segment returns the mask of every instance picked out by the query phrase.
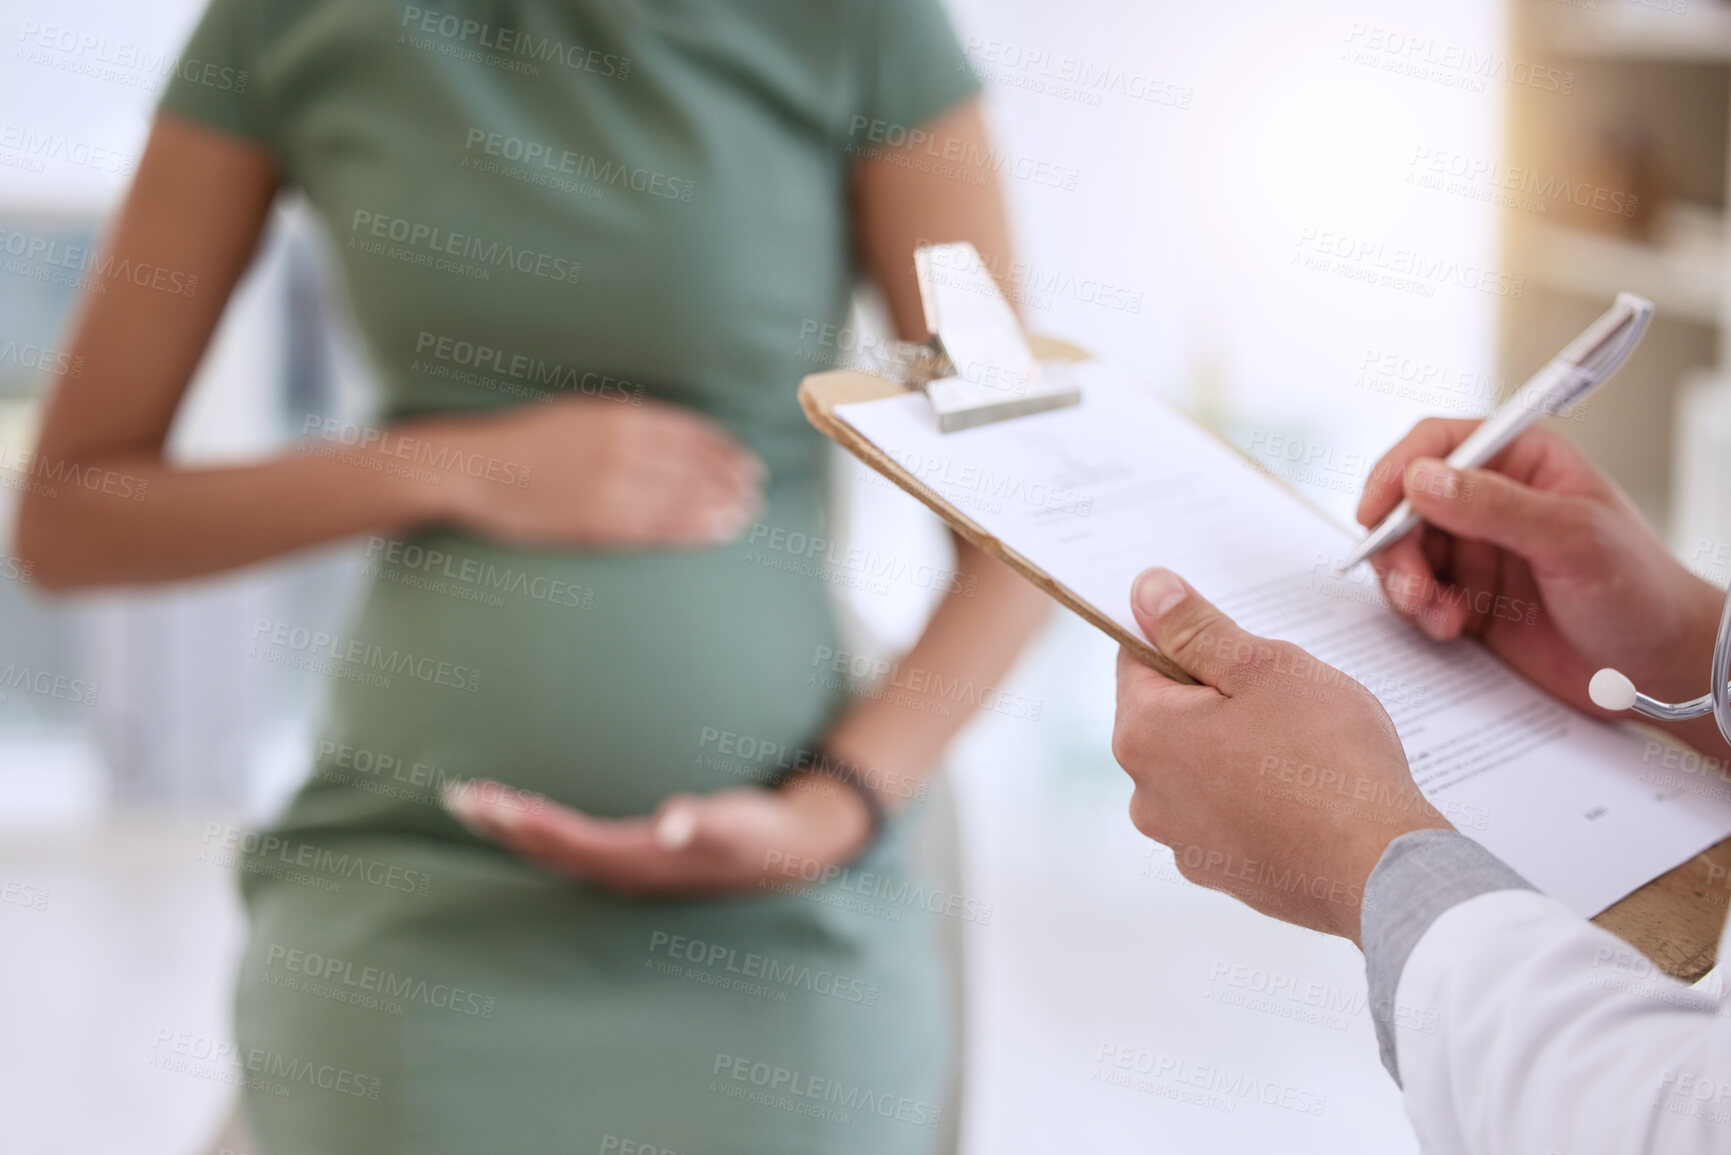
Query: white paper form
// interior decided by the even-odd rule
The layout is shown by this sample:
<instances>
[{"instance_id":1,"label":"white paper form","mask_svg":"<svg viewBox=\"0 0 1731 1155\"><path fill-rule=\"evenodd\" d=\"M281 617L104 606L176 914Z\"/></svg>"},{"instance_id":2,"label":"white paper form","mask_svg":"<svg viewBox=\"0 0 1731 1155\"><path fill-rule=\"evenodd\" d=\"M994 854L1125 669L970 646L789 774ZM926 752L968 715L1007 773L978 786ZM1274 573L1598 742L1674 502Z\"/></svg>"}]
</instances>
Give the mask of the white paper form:
<instances>
[{"instance_id":1,"label":"white paper form","mask_svg":"<svg viewBox=\"0 0 1731 1155\"><path fill-rule=\"evenodd\" d=\"M1107 365L1088 363L1080 367L1081 406L940 435L928 401L919 393L841 406L834 413L986 530L1133 633L1130 586L1141 569L1157 564L1172 569L1252 633L1292 641L1367 685L1392 715L1421 791L1458 827L1577 913L1588 917L1731 833L1731 800L1689 793L1689 775L1643 759L1644 741L1561 705L1511 672L1474 641L1434 644L1389 611L1369 574L1340 579L1332 573L1354 542L1349 534L1163 401L1131 386ZM1339 690L1323 676L1314 685L1319 705Z\"/></svg>"}]
</instances>

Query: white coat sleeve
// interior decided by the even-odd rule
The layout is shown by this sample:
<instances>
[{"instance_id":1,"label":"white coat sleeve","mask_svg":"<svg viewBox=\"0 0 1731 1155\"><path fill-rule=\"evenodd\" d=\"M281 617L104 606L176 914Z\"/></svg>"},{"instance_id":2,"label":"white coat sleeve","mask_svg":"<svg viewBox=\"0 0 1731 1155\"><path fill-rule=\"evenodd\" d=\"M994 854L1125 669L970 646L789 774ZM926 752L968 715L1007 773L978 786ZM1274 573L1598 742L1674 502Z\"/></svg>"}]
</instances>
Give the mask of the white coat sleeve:
<instances>
[{"instance_id":1,"label":"white coat sleeve","mask_svg":"<svg viewBox=\"0 0 1731 1155\"><path fill-rule=\"evenodd\" d=\"M1373 996L1394 986L1377 1026L1424 1151L1454 1155L1731 1155L1731 1020L1722 1002L1671 980L1626 944L1533 890L1470 840L1450 832L1427 831L1397 839L1367 885L1363 936ZM1441 910L1434 899L1421 927L1390 935L1388 928L1423 903L1409 893L1415 878L1458 880L1484 874L1486 858L1505 874L1445 891Z\"/></svg>"}]
</instances>

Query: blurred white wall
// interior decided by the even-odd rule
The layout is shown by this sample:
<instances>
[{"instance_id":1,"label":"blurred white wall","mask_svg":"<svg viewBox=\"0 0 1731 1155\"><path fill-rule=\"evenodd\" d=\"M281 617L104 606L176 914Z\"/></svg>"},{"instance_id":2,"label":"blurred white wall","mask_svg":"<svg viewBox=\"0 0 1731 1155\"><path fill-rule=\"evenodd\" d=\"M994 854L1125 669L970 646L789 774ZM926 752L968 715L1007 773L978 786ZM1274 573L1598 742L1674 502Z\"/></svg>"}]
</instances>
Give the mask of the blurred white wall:
<instances>
[{"instance_id":1,"label":"blurred white wall","mask_svg":"<svg viewBox=\"0 0 1731 1155\"><path fill-rule=\"evenodd\" d=\"M1439 4L1407 0L1232 0L1203 4L1083 0L1057 8L1024 0L951 0L971 56L990 87L993 126L1010 152L1076 170L1073 190L1009 179L1024 258L1045 278L1099 281L1141 296L1136 312L1087 303L1078 292L1035 292L1030 322L1130 363L1153 385L1259 455L1282 460L1294 478L1330 509L1349 511L1363 454L1372 462L1425 408L1355 384L1372 350L1474 373L1490 372L1496 295L1461 286L1497 269L1497 209L1408 182L1421 149L1493 160L1500 156L1505 85L1475 79L1469 69L1434 65L1428 77L1407 74L1415 63L1500 57L1505 51L1505 0ZM1317 271L1293 262L1319 254L1329 234L1359 255L1339 271ZM1402 288L1366 283L1347 274L1376 275L1418 261L1434 273ZM1054 78L1085 74L1108 78L1092 87Z\"/></svg>"}]
</instances>

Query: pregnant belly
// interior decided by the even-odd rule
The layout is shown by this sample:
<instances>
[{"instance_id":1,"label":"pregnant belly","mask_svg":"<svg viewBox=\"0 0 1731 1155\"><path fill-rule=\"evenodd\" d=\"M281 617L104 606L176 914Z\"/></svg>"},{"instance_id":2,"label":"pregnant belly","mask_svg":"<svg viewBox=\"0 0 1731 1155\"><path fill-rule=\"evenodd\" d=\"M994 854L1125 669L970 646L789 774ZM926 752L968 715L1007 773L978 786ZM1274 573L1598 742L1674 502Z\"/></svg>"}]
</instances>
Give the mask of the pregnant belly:
<instances>
[{"instance_id":1,"label":"pregnant belly","mask_svg":"<svg viewBox=\"0 0 1731 1155\"><path fill-rule=\"evenodd\" d=\"M369 596L345 646L371 665L366 675L341 679L302 805L339 824L348 813L364 824L397 825L429 804L440 780L487 777L602 815L643 814L672 792L705 793L763 778L819 736L841 704L821 661L836 644L828 584L787 555L749 542L701 552L605 555L527 552L451 535L430 535L369 557ZM789 516L772 508L764 522L786 528Z\"/></svg>"}]
</instances>

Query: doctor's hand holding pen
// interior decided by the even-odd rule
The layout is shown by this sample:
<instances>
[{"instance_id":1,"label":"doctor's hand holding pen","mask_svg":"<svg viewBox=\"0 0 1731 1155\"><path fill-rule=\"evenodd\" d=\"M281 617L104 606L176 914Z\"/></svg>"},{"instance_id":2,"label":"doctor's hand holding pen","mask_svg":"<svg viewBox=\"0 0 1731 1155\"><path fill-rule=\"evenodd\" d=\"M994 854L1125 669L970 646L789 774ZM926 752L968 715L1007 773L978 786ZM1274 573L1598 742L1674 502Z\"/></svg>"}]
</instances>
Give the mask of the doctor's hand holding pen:
<instances>
[{"instance_id":1,"label":"doctor's hand holding pen","mask_svg":"<svg viewBox=\"0 0 1731 1155\"><path fill-rule=\"evenodd\" d=\"M1702 671L1709 669L1723 592L1679 563L1623 492L1566 438L1544 429L1528 430L1481 469L1453 469L1442 460L1474 429L1476 421L1431 418L1421 422L1374 467L1356 514L1361 524L1374 525L1405 496L1425 523L1371 559L1391 606L1434 640L1475 635L1507 665L1554 697L1596 717L1627 719L1595 707L1588 696L1588 683L1600 668L1615 667L1653 695L1681 701L1703 692ZM1706 752L1726 749L1711 716L1666 725L1674 735Z\"/></svg>"}]
</instances>

